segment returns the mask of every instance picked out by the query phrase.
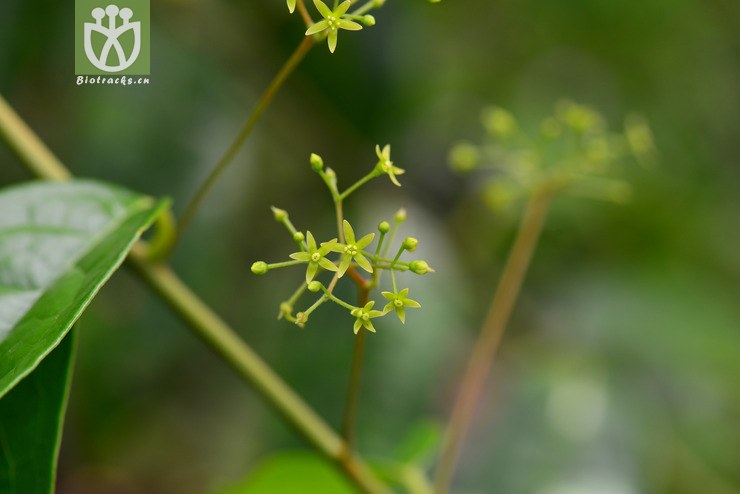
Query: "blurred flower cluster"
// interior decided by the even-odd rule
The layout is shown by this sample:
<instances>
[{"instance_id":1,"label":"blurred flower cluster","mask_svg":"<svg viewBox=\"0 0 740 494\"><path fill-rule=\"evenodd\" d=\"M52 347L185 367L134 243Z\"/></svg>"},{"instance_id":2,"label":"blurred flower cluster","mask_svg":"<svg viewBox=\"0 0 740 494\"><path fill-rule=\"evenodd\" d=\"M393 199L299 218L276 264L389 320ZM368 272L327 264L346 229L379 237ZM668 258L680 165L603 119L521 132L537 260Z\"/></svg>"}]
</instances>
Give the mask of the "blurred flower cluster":
<instances>
[{"instance_id":1,"label":"blurred flower cluster","mask_svg":"<svg viewBox=\"0 0 740 494\"><path fill-rule=\"evenodd\" d=\"M480 117L487 136L482 144L462 142L452 148L449 158L451 166L457 171L465 173L477 170L489 170L493 173L486 183L483 194L485 202L495 210L504 209L542 190L560 190L577 195L619 202L628 200L631 192L630 184L619 178L622 164L630 158L646 165L654 163L655 149L651 130L643 117L635 115L627 116L622 132L609 131L604 116L587 106L564 100L556 104L554 114L541 120L535 132L527 132L510 111L497 107L486 108Z\"/></svg>"}]
</instances>

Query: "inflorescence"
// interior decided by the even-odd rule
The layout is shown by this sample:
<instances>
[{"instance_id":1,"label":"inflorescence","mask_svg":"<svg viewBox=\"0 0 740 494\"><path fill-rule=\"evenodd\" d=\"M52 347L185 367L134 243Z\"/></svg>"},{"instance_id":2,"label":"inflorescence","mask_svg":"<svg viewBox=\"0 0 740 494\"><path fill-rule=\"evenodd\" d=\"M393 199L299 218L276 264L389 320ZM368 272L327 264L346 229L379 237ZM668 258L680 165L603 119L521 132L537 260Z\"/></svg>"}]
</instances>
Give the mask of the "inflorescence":
<instances>
[{"instance_id":1,"label":"inflorescence","mask_svg":"<svg viewBox=\"0 0 740 494\"><path fill-rule=\"evenodd\" d=\"M310 231L303 232L296 229L285 210L272 207L275 220L284 225L298 247L298 251L290 254L290 260L268 264L260 260L252 264L251 272L260 275L274 269L300 265L305 267L305 276L300 285L290 298L281 303L278 317L286 319L303 328L310 316L319 306L330 301L346 309L354 320L353 330L356 335L361 328L375 332L372 319L384 316L392 312L405 324L406 308L420 308L420 303L408 297L409 288L398 289L397 273L406 272L422 275L434 271L425 260L402 261L401 256L407 252L415 252L419 241L412 237L404 238L392 258L388 254L399 226L406 221L406 213L403 208L396 213L391 223L383 220L377 227L378 232L358 236L350 222L343 218L343 202L348 196L370 180L387 174L394 185L401 186L396 177L406 172L391 162L390 145L384 147L376 146L377 163L368 174L341 193L337 187L336 173L330 168L325 167L323 159L316 154L312 154L309 160L311 167L322 179L330 191L337 213L337 237L319 243ZM380 292L387 302L381 310L374 309L375 301L369 300L361 306L356 306L337 297L333 292L338 281L346 276L368 294L380 285L380 273L385 270L390 272L392 291ZM308 308L294 313L296 303L306 291L321 294ZM317 279L325 272L331 273L330 283L326 284Z\"/></svg>"},{"instance_id":2,"label":"inflorescence","mask_svg":"<svg viewBox=\"0 0 740 494\"><path fill-rule=\"evenodd\" d=\"M457 145L450 152L450 165L459 172L470 172L476 169L493 169L494 173L485 186L483 199L493 210L500 210L529 197L534 193L543 189L564 191L572 194L620 202L628 201L632 189L626 181L615 177L622 162L630 156L645 164L653 162L655 150L652 133L644 118L634 115L626 119L624 132L610 132L602 115L590 107L565 100L557 103L554 114L541 121L538 132L531 135L523 131L516 119L510 112L498 107L487 108L482 113L482 122L487 134L485 142L477 146L466 141Z\"/></svg>"},{"instance_id":3,"label":"inflorescence","mask_svg":"<svg viewBox=\"0 0 740 494\"><path fill-rule=\"evenodd\" d=\"M357 31L366 26L375 26L375 18L367 12L381 7L385 4L385 0L370 0L351 12L349 10L358 0L345 0L341 2L334 0L332 9L321 0L313 0L313 4L321 17L319 21L311 23L305 33L306 36L315 36L319 39L326 38L330 52L334 54L337 44L339 30ZM287 5L290 12L294 13L299 0L287 0ZM432 3L437 3L442 0L428 0Z\"/></svg>"}]
</instances>

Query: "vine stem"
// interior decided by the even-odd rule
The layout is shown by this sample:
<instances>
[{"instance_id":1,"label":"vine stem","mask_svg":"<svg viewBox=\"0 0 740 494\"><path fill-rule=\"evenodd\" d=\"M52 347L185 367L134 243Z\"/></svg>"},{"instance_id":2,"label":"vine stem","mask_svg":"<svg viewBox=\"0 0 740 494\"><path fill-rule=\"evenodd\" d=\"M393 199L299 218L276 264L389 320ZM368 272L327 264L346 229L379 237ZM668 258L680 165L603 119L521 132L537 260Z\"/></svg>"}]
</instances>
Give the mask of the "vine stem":
<instances>
[{"instance_id":1,"label":"vine stem","mask_svg":"<svg viewBox=\"0 0 740 494\"><path fill-rule=\"evenodd\" d=\"M50 151L36 135L14 111L2 96L0 96L0 139L7 143L12 152L16 155L20 162L24 163L28 170L36 176L56 180L65 180L71 178L71 174L61 162Z\"/></svg>"},{"instance_id":2,"label":"vine stem","mask_svg":"<svg viewBox=\"0 0 740 494\"><path fill-rule=\"evenodd\" d=\"M187 325L198 336L241 377L255 388L257 392L313 445L336 464L345 475L366 494L389 494L393 492L369 468L359 457L346 455L346 447L342 438L271 369L232 329L185 285L168 266L150 261L146 256L146 246L140 241L134 246L127 259L134 270L175 312ZM37 136L0 96L0 139L6 142L19 158L22 164L37 177L50 180L68 180L73 176Z\"/></svg>"},{"instance_id":3,"label":"vine stem","mask_svg":"<svg viewBox=\"0 0 740 494\"><path fill-rule=\"evenodd\" d=\"M444 494L448 492L459 456L462 443L469 428L479 398L517 299L546 218L554 191L552 187L544 186L530 200L520 226L514 243L478 338L475 344L455 402L452 411L435 477L435 494Z\"/></svg>"},{"instance_id":4,"label":"vine stem","mask_svg":"<svg viewBox=\"0 0 740 494\"><path fill-rule=\"evenodd\" d=\"M343 452L347 458L351 458L356 445L356 420L359 401L364 353L365 341L367 331L363 326L356 336L353 354L348 388L341 431L344 441L345 451ZM359 289L358 306L363 307L367 304L370 293L369 289L363 287Z\"/></svg>"},{"instance_id":5,"label":"vine stem","mask_svg":"<svg viewBox=\"0 0 740 494\"><path fill-rule=\"evenodd\" d=\"M187 205L178 223L177 235L173 247L177 245L185 232L192 222L200 207L220 177L232 162L242 146L250 136L256 124L284 82L314 45L315 43L312 37L306 36L287 60L261 96L253 110L237 136L220 160L215 166Z\"/></svg>"}]
</instances>

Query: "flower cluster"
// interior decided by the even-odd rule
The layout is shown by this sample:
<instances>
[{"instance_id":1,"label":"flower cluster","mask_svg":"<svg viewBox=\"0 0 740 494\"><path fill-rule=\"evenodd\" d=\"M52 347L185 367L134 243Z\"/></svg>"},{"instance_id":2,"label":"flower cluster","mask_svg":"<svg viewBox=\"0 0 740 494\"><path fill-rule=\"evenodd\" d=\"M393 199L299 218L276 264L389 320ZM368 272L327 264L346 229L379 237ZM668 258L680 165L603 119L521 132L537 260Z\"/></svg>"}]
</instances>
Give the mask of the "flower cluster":
<instances>
[{"instance_id":1,"label":"flower cluster","mask_svg":"<svg viewBox=\"0 0 740 494\"><path fill-rule=\"evenodd\" d=\"M346 309L354 320L353 329L356 335L362 328L371 332L377 331L371 320L393 312L403 324L406 319L406 309L422 307L417 301L409 298L409 288L398 288L397 273L406 272L423 275L434 270L423 260L402 261L401 257L404 253L416 251L418 240L412 237L404 238L393 257L388 255L397 231L406 218L406 212L402 209L396 213L391 223L383 221L377 226L378 234L373 232L358 236L350 222L343 218L343 201L353 192L372 179L386 174L395 185L401 186L396 177L405 171L395 166L391 160L391 146L376 146L377 162L369 173L341 193L338 189L336 175L332 169L324 166L324 161L319 155L312 154L309 160L312 168L327 185L335 205L337 214L337 237L319 243L310 231L303 232L296 229L285 210L272 207L275 220L284 225L298 246L298 251L289 255L290 260L268 264L263 261L253 263L251 269L254 274L264 274L273 269L299 265L305 267L305 276L300 285L290 298L281 303L278 317L287 319L303 328L311 314L323 303L331 301ZM370 300L357 307L339 298L333 293L336 285L345 276L357 285L366 301L373 289L380 287L381 271L389 271L393 290L380 293L386 301L382 310L374 309L376 301ZM322 294L309 307L294 314L295 306L305 291ZM323 273L329 273L328 284L318 280Z\"/></svg>"},{"instance_id":2,"label":"flower cluster","mask_svg":"<svg viewBox=\"0 0 740 494\"><path fill-rule=\"evenodd\" d=\"M481 168L492 168L496 171L485 187L484 199L493 209L500 210L542 189L561 190L574 194L620 202L628 200L631 190L629 184L613 176L624 159L630 155L643 163L650 163L655 152L652 134L644 119L637 116L628 116L623 133L609 132L604 118L592 108L569 101L559 101L553 115L541 121L538 132L526 133L511 113L499 107L488 108L482 112L482 122L487 134L486 142L480 145L464 142L457 145L450 151L450 164L458 172L468 172Z\"/></svg>"},{"instance_id":3,"label":"flower cluster","mask_svg":"<svg viewBox=\"0 0 740 494\"><path fill-rule=\"evenodd\" d=\"M341 2L334 0L332 9L323 0L313 0L313 4L322 18L314 23L304 5L302 0L287 0L288 9L292 14L299 6L306 21L308 29L305 33L306 36L316 36L320 39L326 38L330 52L334 54L337 44L339 30L357 31L366 26L371 26L375 25L375 19L369 12L384 5L385 0L370 0L361 6L350 12L349 10L358 0L345 0ZM437 3L441 0L428 0L432 3Z\"/></svg>"}]
</instances>

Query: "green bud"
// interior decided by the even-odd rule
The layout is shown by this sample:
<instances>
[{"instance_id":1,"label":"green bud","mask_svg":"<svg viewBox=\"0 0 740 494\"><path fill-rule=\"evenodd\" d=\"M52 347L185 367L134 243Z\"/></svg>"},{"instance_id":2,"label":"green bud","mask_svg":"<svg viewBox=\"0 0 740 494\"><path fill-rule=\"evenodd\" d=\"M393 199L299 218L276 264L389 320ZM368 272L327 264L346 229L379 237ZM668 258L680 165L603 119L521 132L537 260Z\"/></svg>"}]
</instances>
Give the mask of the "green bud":
<instances>
[{"instance_id":1,"label":"green bud","mask_svg":"<svg viewBox=\"0 0 740 494\"><path fill-rule=\"evenodd\" d=\"M449 157L449 163L453 169L459 172L467 172L475 168L478 164L480 160L480 153L477 147L469 143L461 143L454 146L450 152Z\"/></svg>"},{"instance_id":2,"label":"green bud","mask_svg":"<svg viewBox=\"0 0 740 494\"><path fill-rule=\"evenodd\" d=\"M490 134L494 136L503 138L508 137L516 133L518 129L518 125L514 116L510 112L498 107L485 109L482 116L483 124Z\"/></svg>"},{"instance_id":3,"label":"green bud","mask_svg":"<svg viewBox=\"0 0 740 494\"><path fill-rule=\"evenodd\" d=\"M655 150L654 138L650 127L645 118L637 115L629 115L625 122L625 135L630 149L636 157L640 157L652 154Z\"/></svg>"},{"instance_id":4,"label":"green bud","mask_svg":"<svg viewBox=\"0 0 740 494\"><path fill-rule=\"evenodd\" d=\"M303 328L308 319L308 316L303 312L298 312L296 315L295 324L302 328Z\"/></svg>"},{"instance_id":5,"label":"green bud","mask_svg":"<svg viewBox=\"0 0 740 494\"><path fill-rule=\"evenodd\" d=\"M311 166L314 171L319 172L323 169L324 165L323 160L320 156L314 153L313 152L310 156L310 162Z\"/></svg>"},{"instance_id":6,"label":"green bud","mask_svg":"<svg viewBox=\"0 0 740 494\"><path fill-rule=\"evenodd\" d=\"M516 184L507 180L496 180L488 185L485 190L483 196L484 201L493 211L501 211L506 209L514 203L518 198L518 188Z\"/></svg>"},{"instance_id":7,"label":"green bud","mask_svg":"<svg viewBox=\"0 0 740 494\"><path fill-rule=\"evenodd\" d=\"M269 269L268 264L262 261L258 261L254 263L253 263L251 267L251 270L254 274L259 275L265 274Z\"/></svg>"},{"instance_id":8,"label":"green bud","mask_svg":"<svg viewBox=\"0 0 740 494\"><path fill-rule=\"evenodd\" d=\"M434 270L430 268L427 262L422 260L414 260L409 265L409 269L416 274L422 275L428 272L434 272Z\"/></svg>"},{"instance_id":9,"label":"green bud","mask_svg":"<svg viewBox=\"0 0 740 494\"><path fill-rule=\"evenodd\" d=\"M398 223L401 223L406 221L406 211L403 207L396 212L396 213L394 217L394 221Z\"/></svg>"},{"instance_id":10,"label":"green bud","mask_svg":"<svg viewBox=\"0 0 740 494\"><path fill-rule=\"evenodd\" d=\"M308 290L315 293L321 290L321 286L322 286L320 282L314 280L310 282L307 286Z\"/></svg>"},{"instance_id":11,"label":"green bud","mask_svg":"<svg viewBox=\"0 0 740 494\"><path fill-rule=\"evenodd\" d=\"M287 211L278 208L273 206L271 209L273 213L275 220L279 222L282 222L288 219L288 215Z\"/></svg>"},{"instance_id":12,"label":"green bud","mask_svg":"<svg viewBox=\"0 0 740 494\"><path fill-rule=\"evenodd\" d=\"M324 172L324 173L330 184L330 188L336 189L336 187L337 179L336 174L333 169L329 168L326 168Z\"/></svg>"},{"instance_id":13,"label":"green bud","mask_svg":"<svg viewBox=\"0 0 740 494\"><path fill-rule=\"evenodd\" d=\"M407 237L402 243L402 247L410 252L416 251L415 250L418 244L418 240L415 238L411 237Z\"/></svg>"},{"instance_id":14,"label":"green bud","mask_svg":"<svg viewBox=\"0 0 740 494\"><path fill-rule=\"evenodd\" d=\"M556 107L556 112L561 120L570 128L577 133L582 133L603 130L604 124L603 118L599 113L587 106L575 103L567 100L559 101Z\"/></svg>"},{"instance_id":15,"label":"green bud","mask_svg":"<svg viewBox=\"0 0 740 494\"><path fill-rule=\"evenodd\" d=\"M388 222L387 221L383 221L378 225L378 229L381 234L385 234L389 232L390 228L390 226Z\"/></svg>"},{"instance_id":16,"label":"green bud","mask_svg":"<svg viewBox=\"0 0 740 494\"><path fill-rule=\"evenodd\" d=\"M386 0L373 0L373 6L376 8L382 7L384 5L385 1Z\"/></svg>"},{"instance_id":17,"label":"green bud","mask_svg":"<svg viewBox=\"0 0 740 494\"><path fill-rule=\"evenodd\" d=\"M299 242L303 242L301 241L305 240L305 235L301 232L297 232L293 234L293 237L294 241Z\"/></svg>"},{"instance_id":18,"label":"green bud","mask_svg":"<svg viewBox=\"0 0 740 494\"><path fill-rule=\"evenodd\" d=\"M362 18L362 23L366 25L367 26L374 26L376 22L374 16L367 14L369 15L364 15Z\"/></svg>"}]
</instances>

